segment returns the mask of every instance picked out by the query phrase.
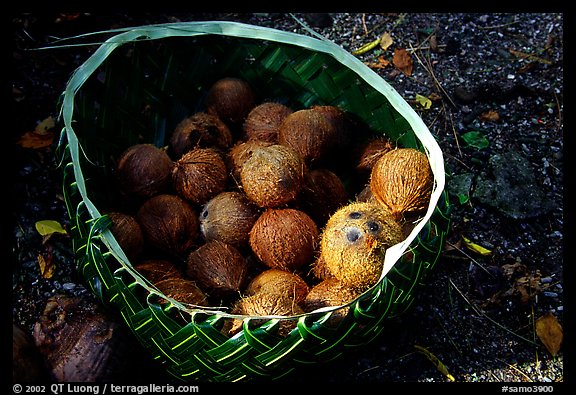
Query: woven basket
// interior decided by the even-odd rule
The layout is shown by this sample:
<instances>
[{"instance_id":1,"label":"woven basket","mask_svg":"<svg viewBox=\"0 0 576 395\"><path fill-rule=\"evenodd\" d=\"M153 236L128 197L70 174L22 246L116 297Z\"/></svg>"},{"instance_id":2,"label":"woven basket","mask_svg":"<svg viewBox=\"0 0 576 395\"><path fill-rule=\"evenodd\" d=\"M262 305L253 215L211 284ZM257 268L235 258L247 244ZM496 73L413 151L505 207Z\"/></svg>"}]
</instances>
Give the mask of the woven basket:
<instances>
[{"instance_id":1,"label":"woven basket","mask_svg":"<svg viewBox=\"0 0 576 395\"><path fill-rule=\"evenodd\" d=\"M146 26L114 32L72 76L62 97L61 116L64 125L57 155L62 164L64 194L71 222L75 257L79 271L92 291L103 303L116 309L145 348L177 378L193 381L236 381L279 378L304 365L332 360L351 347L365 345L378 336L389 318L399 315L409 308L416 292L436 263L449 227L448 204L444 188L444 164L441 150L421 119L392 87L352 55L328 40L233 22L189 22L185 23ZM218 308L190 308L164 295L136 271L110 231L111 220L100 212L116 195L109 184L113 171L112 159L130 145L145 142L162 147L177 123L186 116L201 109L203 96L214 81L227 76L243 77L256 91L283 100L294 109L320 104L338 106L362 119L376 134L386 135L400 146L422 149L428 156L436 180L427 212L405 241L388 250L380 282L347 305L289 317L239 317L244 319L243 331L230 338L219 332L225 321L235 317ZM332 312L350 306L345 319L336 327L325 325ZM284 338L275 333L282 320L297 320L297 326Z\"/></svg>"}]
</instances>

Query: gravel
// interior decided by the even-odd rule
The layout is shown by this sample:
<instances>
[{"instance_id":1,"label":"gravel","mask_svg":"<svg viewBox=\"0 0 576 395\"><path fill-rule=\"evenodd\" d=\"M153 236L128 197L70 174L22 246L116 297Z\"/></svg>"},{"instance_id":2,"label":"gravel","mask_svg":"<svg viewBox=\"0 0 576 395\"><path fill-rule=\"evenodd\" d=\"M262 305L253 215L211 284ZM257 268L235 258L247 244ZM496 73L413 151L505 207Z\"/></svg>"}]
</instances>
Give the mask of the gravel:
<instances>
[{"instance_id":1,"label":"gravel","mask_svg":"<svg viewBox=\"0 0 576 395\"><path fill-rule=\"evenodd\" d=\"M391 61L394 49L409 49L414 63L410 76L391 65L375 70L415 107L438 141L445 156L448 189L452 203L452 228L436 269L409 312L393 320L373 344L351 350L336 361L300 370L283 380L291 382L362 383L387 382L524 382L564 383L563 349L553 357L535 333L535 319L551 312L561 325L568 325L564 318L563 247L564 238L563 209L563 15L559 13L477 13L473 14L415 13L339 13L335 14L294 14L323 36L352 51L388 32L394 43L386 50L378 48L357 56L367 63L377 63L379 56ZM14 174L12 226L13 321L30 332L48 297L61 292L92 298L76 275L69 239L56 236L46 243L34 230L35 221L46 219L68 221L60 190L60 174L53 161L53 149L28 150L17 147ZM51 52L25 51L50 41L51 35L62 36L115 27L182 20L209 19L234 20L306 34L306 30L289 15L278 13L238 14L109 15L89 14L79 15L33 14L12 15L13 50L12 105L15 116L14 139L33 129L38 122L55 113L57 100L71 72L90 54L89 48ZM51 253L58 264L55 275L49 280L39 275L37 255ZM463 237L491 251L490 255L481 255L466 247ZM416 100L421 96L431 98L430 109L419 108ZM446 370L439 369L433 357L440 361ZM466 140L472 135L482 140ZM159 372L158 380L167 379Z\"/></svg>"}]
</instances>

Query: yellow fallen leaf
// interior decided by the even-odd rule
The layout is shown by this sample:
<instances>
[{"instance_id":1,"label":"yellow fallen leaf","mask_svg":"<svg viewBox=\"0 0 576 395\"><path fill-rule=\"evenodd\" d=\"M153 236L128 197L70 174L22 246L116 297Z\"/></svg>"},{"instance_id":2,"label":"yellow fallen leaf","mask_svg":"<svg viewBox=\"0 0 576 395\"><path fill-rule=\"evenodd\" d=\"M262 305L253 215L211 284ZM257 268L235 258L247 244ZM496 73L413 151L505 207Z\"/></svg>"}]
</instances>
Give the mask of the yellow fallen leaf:
<instances>
[{"instance_id":1,"label":"yellow fallen leaf","mask_svg":"<svg viewBox=\"0 0 576 395\"><path fill-rule=\"evenodd\" d=\"M492 251L485 248L475 243L474 243L469 239L463 236L462 235L462 239L466 247L470 250L485 256L489 255L493 252Z\"/></svg>"},{"instance_id":2,"label":"yellow fallen leaf","mask_svg":"<svg viewBox=\"0 0 576 395\"><path fill-rule=\"evenodd\" d=\"M552 356L554 356L559 352L563 339L563 329L557 319L552 313L548 312L536 320L535 323L536 334L545 346Z\"/></svg>"},{"instance_id":3,"label":"yellow fallen leaf","mask_svg":"<svg viewBox=\"0 0 576 395\"><path fill-rule=\"evenodd\" d=\"M35 132L40 133L45 133L47 132L55 126L55 122L52 116L50 116L46 118L36 126L35 131Z\"/></svg>"},{"instance_id":4,"label":"yellow fallen leaf","mask_svg":"<svg viewBox=\"0 0 576 395\"><path fill-rule=\"evenodd\" d=\"M430 351L423 347L418 345L414 345L414 346L418 351L426 356L436 367L449 381L454 382L455 378L450 374L446 366L433 354Z\"/></svg>"},{"instance_id":5,"label":"yellow fallen leaf","mask_svg":"<svg viewBox=\"0 0 576 395\"><path fill-rule=\"evenodd\" d=\"M393 43L394 42L390 34L391 33L385 32L381 37L379 43L380 47L384 50L387 50Z\"/></svg>"},{"instance_id":6,"label":"yellow fallen leaf","mask_svg":"<svg viewBox=\"0 0 576 395\"><path fill-rule=\"evenodd\" d=\"M379 45L381 37L377 39L364 45L363 45L359 48L353 51L352 52L353 55L359 55L367 52L373 49Z\"/></svg>"},{"instance_id":7,"label":"yellow fallen leaf","mask_svg":"<svg viewBox=\"0 0 576 395\"><path fill-rule=\"evenodd\" d=\"M428 98L419 94L416 94L415 99L415 101L419 104L421 108L426 109L430 109L432 104L432 101Z\"/></svg>"},{"instance_id":8,"label":"yellow fallen leaf","mask_svg":"<svg viewBox=\"0 0 576 395\"><path fill-rule=\"evenodd\" d=\"M58 221L52 220L42 220L35 223L35 227L38 232L41 236L46 236L55 233L67 234L67 232Z\"/></svg>"}]
</instances>

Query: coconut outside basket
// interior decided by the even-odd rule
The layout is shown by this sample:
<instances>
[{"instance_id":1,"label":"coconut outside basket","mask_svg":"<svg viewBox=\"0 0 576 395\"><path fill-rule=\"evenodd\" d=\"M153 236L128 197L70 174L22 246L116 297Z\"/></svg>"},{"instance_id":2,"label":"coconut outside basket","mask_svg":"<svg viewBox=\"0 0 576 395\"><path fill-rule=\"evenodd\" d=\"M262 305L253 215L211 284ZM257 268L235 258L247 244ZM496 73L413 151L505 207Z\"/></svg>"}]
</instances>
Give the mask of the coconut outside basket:
<instances>
[{"instance_id":1,"label":"coconut outside basket","mask_svg":"<svg viewBox=\"0 0 576 395\"><path fill-rule=\"evenodd\" d=\"M95 52L73 73L62 95L60 115L63 127L57 155L63 169L63 188L71 223L71 231L77 267L92 292L106 305L118 311L144 348L175 377L190 382L229 382L279 378L303 366L329 361L339 357L347 348L364 346L378 336L389 318L397 316L409 308L417 291L437 262L449 224L443 156L438 144L418 115L390 85L351 54L330 41L314 35L307 36L239 23L214 21L153 25L88 35L90 39L106 33ZM240 77L263 95L280 99L295 109L321 104L338 106L364 121L375 134L385 135L401 146L418 148L428 155L435 181L427 213L406 239L388 250L379 282L347 305L323 309L297 316L241 317L244 328L231 338L219 332L225 321L235 318L224 309L188 306L165 295L136 271L110 231L111 220L101 212L116 196L111 183L115 158L130 145L146 142L162 148L177 123L186 116L201 109L203 97L210 85L220 77ZM347 306L350 310L337 327L325 325L333 312ZM285 337L278 336L277 331L282 320L296 320L297 326Z\"/></svg>"}]
</instances>

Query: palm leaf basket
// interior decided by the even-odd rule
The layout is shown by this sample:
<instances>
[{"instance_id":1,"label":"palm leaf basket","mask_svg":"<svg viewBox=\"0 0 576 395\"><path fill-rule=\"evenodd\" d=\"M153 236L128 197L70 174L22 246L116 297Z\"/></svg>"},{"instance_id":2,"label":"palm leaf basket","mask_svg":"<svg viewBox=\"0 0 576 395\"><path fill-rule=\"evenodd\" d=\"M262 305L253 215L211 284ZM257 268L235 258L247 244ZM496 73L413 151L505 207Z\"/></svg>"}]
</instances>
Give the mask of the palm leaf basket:
<instances>
[{"instance_id":1,"label":"palm leaf basket","mask_svg":"<svg viewBox=\"0 0 576 395\"><path fill-rule=\"evenodd\" d=\"M436 263L449 227L448 205L444 187L445 176L442 152L422 120L391 86L351 54L326 39L237 23L216 21L153 25L94 34L106 33L112 36L101 40L97 49L72 75L62 96L61 119L64 125L57 153L63 169L63 189L70 218L75 256L79 271L93 293L105 304L117 310L143 346L175 377L188 381L215 381L224 382L280 378L301 366L329 361L340 356L348 348L366 345L380 334L388 319L409 309L416 292ZM436 180L427 213L404 241L388 250L380 281L346 306L327 308L297 316L241 317L244 321L242 331L230 338L219 331L225 321L237 317L220 308L190 307L165 295L138 273L110 231L111 220L100 212L115 196L109 181L113 175L113 160L129 145L146 142L162 147L177 123L190 113L200 110L203 96L214 81L227 76L241 77L267 96L281 99L295 109L318 104L338 106L363 120L375 134L386 135L402 146L422 149L428 156ZM334 311L349 306L346 317L336 328L325 324ZM285 337L278 336L277 330L282 320L294 320L298 325Z\"/></svg>"}]
</instances>

